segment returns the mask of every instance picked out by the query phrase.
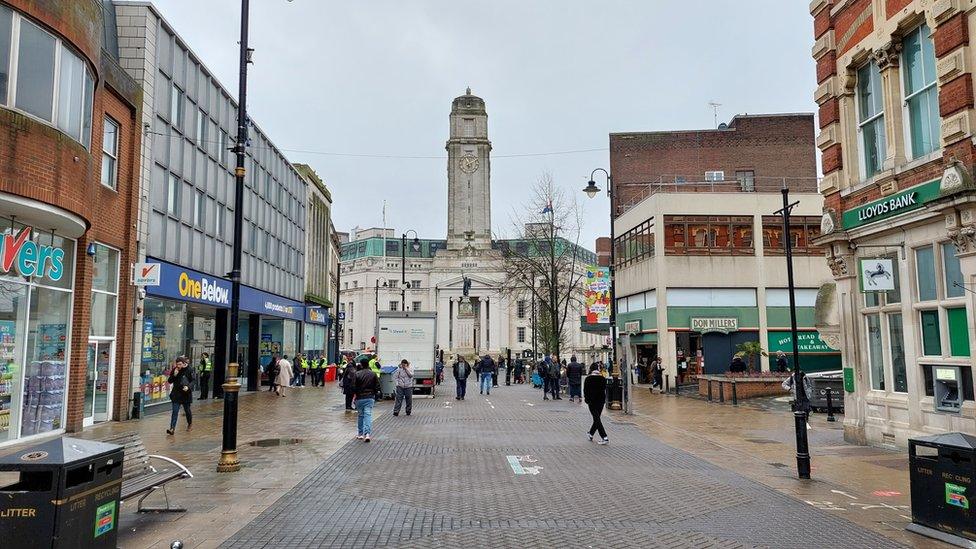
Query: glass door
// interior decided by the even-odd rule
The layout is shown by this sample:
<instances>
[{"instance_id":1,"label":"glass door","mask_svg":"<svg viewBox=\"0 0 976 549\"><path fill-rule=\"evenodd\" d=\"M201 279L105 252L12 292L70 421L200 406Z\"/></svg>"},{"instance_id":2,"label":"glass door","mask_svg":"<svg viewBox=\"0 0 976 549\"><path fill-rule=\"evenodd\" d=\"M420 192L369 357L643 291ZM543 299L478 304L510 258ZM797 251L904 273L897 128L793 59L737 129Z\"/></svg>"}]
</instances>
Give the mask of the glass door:
<instances>
[{"instance_id":1,"label":"glass door","mask_svg":"<svg viewBox=\"0 0 976 549\"><path fill-rule=\"evenodd\" d=\"M114 341L90 341L88 345L85 392L85 415L84 424L88 425L109 420L111 413L111 402L110 397L114 366Z\"/></svg>"}]
</instances>

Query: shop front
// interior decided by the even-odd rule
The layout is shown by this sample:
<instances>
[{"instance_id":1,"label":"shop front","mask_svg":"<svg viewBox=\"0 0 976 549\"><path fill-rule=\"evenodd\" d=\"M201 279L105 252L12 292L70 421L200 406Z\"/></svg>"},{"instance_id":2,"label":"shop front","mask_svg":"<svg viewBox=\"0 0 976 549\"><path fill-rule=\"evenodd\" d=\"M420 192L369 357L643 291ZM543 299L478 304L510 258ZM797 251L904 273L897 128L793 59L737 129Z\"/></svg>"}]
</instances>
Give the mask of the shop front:
<instances>
[{"instance_id":1,"label":"shop front","mask_svg":"<svg viewBox=\"0 0 976 549\"><path fill-rule=\"evenodd\" d=\"M822 340L819 333L814 330L800 330L798 334L798 347L801 370L808 373L827 371L842 371L841 352L831 348ZM776 371L776 363L777 353L781 351L785 353L788 361L792 366L793 360L793 350L792 333L788 331L777 331L769 330L768 335L768 343L767 350L770 371Z\"/></svg>"},{"instance_id":2,"label":"shop front","mask_svg":"<svg viewBox=\"0 0 976 549\"><path fill-rule=\"evenodd\" d=\"M0 443L64 431L66 423L75 267L75 241L49 231L42 232L8 218L0 218L2 240L0 244Z\"/></svg>"},{"instance_id":3,"label":"shop front","mask_svg":"<svg viewBox=\"0 0 976 549\"><path fill-rule=\"evenodd\" d=\"M146 287L147 297L144 302L141 366L139 376L139 389L145 406L168 402L169 389L168 374L175 358L185 354L195 366L205 351L212 356L226 345L226 335L217 328L226 318L231 302L231 282L157 259L147 258L148 262L160 264L160 285Z\"/></svg>"},{"instance_id":4,"label":"shop front","mask_svg":"<svg viewBox=\"0 0 976 549\"><path fill-rule=\"evenodd\" d=\"M329 319L328 309L324 307L307 305L305 308L305 323L303 331L303 339L302 352L309 358L317 358L326 356L326 351L328 347Z\"/></svg>"},{"instance_id":5,"label":"shop front","mask_svg":"<svg viewBox=\"0 0 976 549\"><path fill-rule=\"evenodd\" d=\"M274 356L288 356L291 360L300 350L302 324L306 317L305 308L303 303L246 286L241 286L241 310L250 313L247 319L242 319L241 334L248 334L248 345L242 354L246 354L246 360L242 361L242 372L246 372L245 381L248 390L256 390L262 379L262 374Z\"/></svg>"}]
</instances>

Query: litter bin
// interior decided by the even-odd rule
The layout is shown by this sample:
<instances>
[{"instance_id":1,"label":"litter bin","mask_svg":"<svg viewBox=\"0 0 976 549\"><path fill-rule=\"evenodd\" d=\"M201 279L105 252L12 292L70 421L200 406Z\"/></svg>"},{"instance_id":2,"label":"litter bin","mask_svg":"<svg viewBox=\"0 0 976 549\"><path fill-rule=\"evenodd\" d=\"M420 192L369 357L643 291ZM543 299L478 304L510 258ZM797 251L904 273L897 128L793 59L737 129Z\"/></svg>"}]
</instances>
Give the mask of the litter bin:
<instances>
[{"instance_id":1,"label":"litter bin","mask_svg":"<svg viewBox=\"0 0 976 549\"><path fill-rule=\"evenodd\" d=\"M396 366L386 366L380 368L381 373L380 378L380 394L385 398L394 398L396 393L395 385L395 381L393 377L393 374L398 367Z\"/></svg>"},{"instance_id":2,"label":"litter bin","mask_svg":"<svg viewBox=\"0 0 976 549\"><path fill-rule=\"evenodd\" d=\"M623 387L622 380L618 377L612 377L607 380L607 409L614 410L618 410L622 409L623 401Z\"/></svg>"},{"instance_id":3,"label":"litter bin","mask_svg":"<svg viewBox=\"0 0 976 549\"><path fill-rule=\"evenodd\" d=\"M335 382L336 378L337 367L333 365L326 367L325 376L325 382Z\"/></svg>"},{"instance_id":4,"label":"litter bin","mask_svg":"<svg viewBox=\"0 0 976 549\"><path fill-rule=\"evenodd\" d=\"M841 373L831 374L812 374L806 377L811 381L813 391L813 395L810 399L811 408L816 411L827 412L827 391L829 390L831 394L831 407L834 412L843 413L844 405L843 378Z\"/></svg>"},{"instance_id":5,"label":"litter bin","mask_svg":"<svg viewBox=\"0 0 976 549\"><path fill-rule=\"evenodd\" d=\"M0 458L0 473L20 473L15 483L0 487L0 530L3 534L3 546L8 549L48 547L53 548L116 548L119 505L123 460L123 448L117 445L71 438L61 437Z\"/></svg>"},{"instance_id":6,"label":"litter bin","mask_svg":"<svg viewBox=\"0 0 976 549\"><path fill-rule=\"evenodd\" d=\"M912 522L907 529L932 537L943 537L940 532L976 541L976 526L972 508L976 503L974 477L976 470L976 437L961 433L947 433L909 440L909 452Z\"/></svg>"}]
</instances>

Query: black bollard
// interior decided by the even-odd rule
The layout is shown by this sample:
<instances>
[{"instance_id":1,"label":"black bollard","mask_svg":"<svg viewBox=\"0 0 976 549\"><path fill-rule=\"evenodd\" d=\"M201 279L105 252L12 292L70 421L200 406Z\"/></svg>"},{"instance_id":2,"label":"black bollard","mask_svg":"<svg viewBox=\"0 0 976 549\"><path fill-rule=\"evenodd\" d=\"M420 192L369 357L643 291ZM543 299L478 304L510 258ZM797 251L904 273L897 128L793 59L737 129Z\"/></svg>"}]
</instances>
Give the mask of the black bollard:
<instances>
[{"instance_id":1,"label":"black bollard","mask_svg":"<svg viewBox=\"0 0 976 549\"><path fill-rule=\"evenodd\" d=\"M828 386L826 389L826 395L827 417L827 422L836 422L833 412L832 399L832 388Z\"/></svg>"},{"instance_id":2,"label":"black bollard","mask_svg":"<svg viewBox=\"0 0 976 549\"><path fill-rule=\"evenodd\" d=\"M665 385L665 392L666 394L670 394L671 390L670 389L670 376L666 374L664 377Z\"/></svg>"},{"instance_id":3,"label":"black bollard","mask_svg":"<svg viewBox=\"0 0 976 549\"><path fill-rule=\"evenodd\" d=\"M737 399L736 382L734 378L732 381L732 398L733 406L737 406L738 404Z\"/></svg>"},{"instance_id":4,"label":"black bollard","mask_svg":"<svg viewBox=\"0 0 976 549\"><path fill-rule=\"evenodd\" d=\"M723 404L724 404L725 400L724 391L724 382L720 381L719 382L719 402Z\"/></svg>"},{"instance_id":5,"label":"black bollard","mask_svg":"<svg viewBox=\"0 0 976 549\"><path fill-rule=\"evenodd\" d=\"M707 398L708 402L712 402L713 398L712 391L712 380L709 379L707 382Z\"/></svg>"}]
</instances>

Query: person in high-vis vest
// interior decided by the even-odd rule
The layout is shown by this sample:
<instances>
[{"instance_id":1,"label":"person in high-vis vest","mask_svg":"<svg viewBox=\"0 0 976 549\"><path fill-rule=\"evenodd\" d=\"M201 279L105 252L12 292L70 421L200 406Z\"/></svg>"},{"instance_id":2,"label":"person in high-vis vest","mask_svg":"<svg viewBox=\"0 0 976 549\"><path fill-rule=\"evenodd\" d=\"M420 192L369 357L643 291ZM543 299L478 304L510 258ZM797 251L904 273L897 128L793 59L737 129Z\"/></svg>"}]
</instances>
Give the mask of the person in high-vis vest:
<instances>
[{"instance_id":1,"label":"person in high-vis vest","mask_svg":"<svg viewBox=\"0 0 976 549\"><path fill-rule=\"evenodd\" d=\"M315 375L315 386L324 386L324 380L325 368L326 366L324 357L320 357L319 359L315 361L314 369Z\"/></svg>"},{"instance_id":2,"label":"person in high-vis vest","mask_svg":"<svg viewBox=\"0 0 976 549\"><path fill-rule=\"evenodd\" d=\"M210 356L207 352L203 352L199 364L200 400L205 400L209 398L210 384L212 373L212 363Z\"/></svg>"},{"instance_id":3,"label":"person in high-vis vest","mask_svg":"<svg viewBox=\"0 0 976 549\"><path fill-rule=\"evenodd\" d=\"M380 361L378 355L374 355L372 359L368 361L368 366L371 371L373 371L377 378L381 376Z\"/></svg>"},{"instance_id":4,"label":"person in high-vis vest","mask_svg":"<svg viewBox=\"0 0 976 549\"><path fill-rule=\"evenodd\" d=\"M299 354L296 360L296 369L295 376L296 380L294 384L296 386L304 386L305 382L305 378L308 364L306 358L304 354Z\"/></svg>"}]
</instances>

